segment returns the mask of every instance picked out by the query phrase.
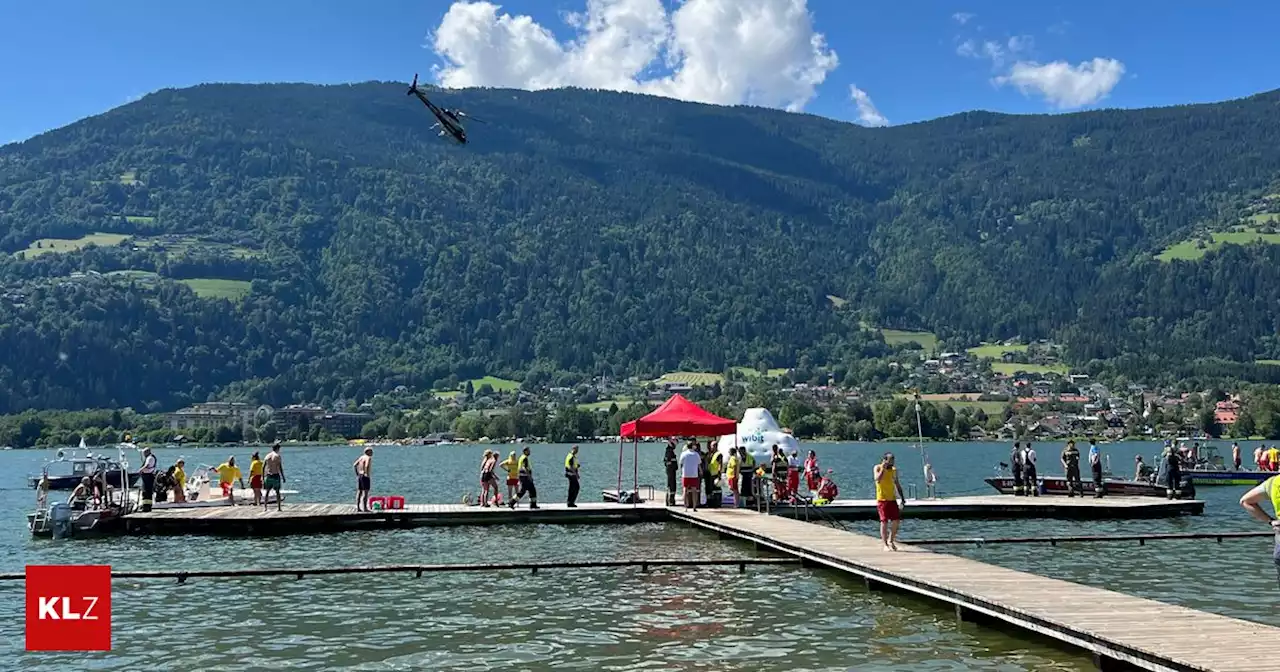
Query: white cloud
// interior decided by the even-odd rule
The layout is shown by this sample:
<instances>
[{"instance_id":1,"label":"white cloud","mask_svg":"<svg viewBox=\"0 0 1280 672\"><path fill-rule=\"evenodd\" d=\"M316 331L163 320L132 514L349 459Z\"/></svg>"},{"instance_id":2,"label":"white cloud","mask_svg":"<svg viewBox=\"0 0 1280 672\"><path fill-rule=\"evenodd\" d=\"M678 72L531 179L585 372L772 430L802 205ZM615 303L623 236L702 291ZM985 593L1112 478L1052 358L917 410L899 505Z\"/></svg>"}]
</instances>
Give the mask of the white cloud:
<instances>
[{"instance_id":1,"label":"white cloud","mask_svg":"<svg viewBox=\"0 0 1280 672\"><path fill-rule=\"evenodd\" d=\"M991 61L994 67L999 68L1003 66L1010 57L1015 57L1030 50L1034 43L1032 36L1023 36L1013 36L1003 43L992 40L986 40L979 43L972 39L966 39L957 46L956 53L961 56L972 58L984 58Z\"/></svg>"},{"instance_id":2,"label":"white cloud","mask_svg":"<svg viewBox=\"0 0 1280 672\"><path fill-rule=\"evenodd\" d=\"M744 103L800 110L814 97L817 87L838 64L837 54L827 47L824 35L815 31L806 0L686 0L669 14L661 0L587 0L585 12L564 15L565 24L576 32L573 39L561 42L552 32L528 16L503 13L500 6L486 1L454 1L430 39L430 47L445 63L434 71L441 86L455 88L482 86L539 89L569 86L642 92L695 101L722 104ZM664 65L671 71L665 75L653 71Z\"/></svg>"},{"instance_id":3,"label":"white cloud","mask_svg":"<svg viewBox=\"0 0 1280 672\"><path fill-rule=\"evenodd\" d=\"M1051 104L1061 109L1075 108L1095 103L1105 98L1119 82L1125 71L1123 63L1115 59L1094 58L1074 66L1064 61L1057 61L1043 64L1027 61L1020 61L1014 64L1008 74L997 77L992 81L997 85L1013 85L1025 95L1040 95Z\"/></svg>"},{"instance_id":4,"label":"white cloud","mask_svg":"<svg viewBox=\"0 0 1280 672\"><path fill-rule=\"evenodd\" d=\"M976 14L965 12L958 12L952 15L952 18L960 24L963 25L974 18L976 18Z\"/></svg>"},{"instance_id":5,"label":"white cloud","mask_svg":"<svg viewBox=\"0 0 1280 672\"><path fill-rule=\"evenodd\" d=\"M872 127L888 126L890 122L876 107L868 93L854 85L850 85L850 96L858 111L858 122L862 125Z\"/></svg>"}]
</instances>

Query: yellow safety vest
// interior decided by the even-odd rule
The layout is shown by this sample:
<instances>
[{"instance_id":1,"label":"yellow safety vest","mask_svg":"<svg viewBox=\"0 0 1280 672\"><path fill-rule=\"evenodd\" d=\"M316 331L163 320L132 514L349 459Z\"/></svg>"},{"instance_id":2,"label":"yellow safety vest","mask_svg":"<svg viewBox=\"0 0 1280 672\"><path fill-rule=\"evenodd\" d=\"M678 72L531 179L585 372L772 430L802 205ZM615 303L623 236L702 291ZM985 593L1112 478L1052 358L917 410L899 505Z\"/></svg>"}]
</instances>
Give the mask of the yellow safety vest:
<instances>
[{"instance_id":1,"label":"yellow safety vest","mask_svg":"<svg viewBox=\"0 0 1280 672\"><path fill-rule=\"evenodd\" d=\"M753 469L756 465L754 458L748 451L742 461L742 468L749 470Z\"/></svg>"},{"instance_id":2,"label":"yellow safety vest","mask_svg":"<svg viewBox=\"0 0 1280 672\"><path fill-rule=\"evenodd\" d=\"M1271 477L1268 482L1270 486L1269 491L1271 502L1273 506L1273 511L1277 517L1280 517L1280 477Z\"/></svg>"},{"instance_id":3,"label":"yellow safety vest","mask_svg":"<svg viewBox=\"0 0 1280 672\"><path fill-rule=\"evenodd\" d=\"M573 453L569 453L566 457L564 465L566 470L566 475L576 474L580 464Z\"/></svg>"},{"instance_id":4,"label":"yellow safety vest","mask_svg":"<svg viewBox=\"0 0 1280 672\"><path fill-rule=\"evenodd\" d=\"M529 463L529 456L525 455L521 455L518 461L518 473L524 476L531 475L531 471Z\"/></svg>"},{"instance_id":5,"label":"yellow safety vest","mask_svg":"<svg viewBox=\"0 0 1280 672\"><path fill-rule=\"evenodd\" d=\"M709 465L709 473L713 476L717 476L721 471L721 462L722 458L719 453L714 453L711 458Z\"/></svg>"}]
</instances>

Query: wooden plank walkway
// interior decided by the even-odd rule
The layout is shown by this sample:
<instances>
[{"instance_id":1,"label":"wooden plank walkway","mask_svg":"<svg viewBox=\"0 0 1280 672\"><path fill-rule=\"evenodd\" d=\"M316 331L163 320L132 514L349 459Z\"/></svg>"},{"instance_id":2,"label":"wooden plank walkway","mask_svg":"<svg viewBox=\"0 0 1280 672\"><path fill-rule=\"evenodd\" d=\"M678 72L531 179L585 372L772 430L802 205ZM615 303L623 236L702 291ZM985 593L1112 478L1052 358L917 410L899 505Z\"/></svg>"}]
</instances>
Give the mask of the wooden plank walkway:
<instances>
[{"instance_id":1,"label":"wooden plank walkway","mask_svg":"<svg viewBox=\"0 0 1280 672\"><path fill-rule=\"evenodd\" d=\"M899 552L886 552L877 538L747 510L701 509L696 512L671 507L672 518L794 555L806 560L863 577L870 585L885 585L954 605L960 618L987 617L1092 652L1101 669L1187 670L1233 672L1275 672L1275 643L1280 640L1280 628L1222 616L1060 580L1030 574L902 544Z\"/></svg>"},{"instance_id":2,"label":"wooden plank walkway","mask_svg":"<svg viewBox=\"0 0 1280 672\"><path fill-rule=\"evenodd\" d=\"M273 507L221 506L194 508L174 508L132 513L123 518L126 533L163 534L220 534L229 535L252 534L296 534L356 529L533 523L577 524L582 523L628 523L666 520L667 514L660 502L634 506L605 503L581 503L572 508L562 504L543 504L535 511L522 504L517 508L468 506L459 504L411 504L402 509L376 511L368 513L358 512L353 504L296 503L286 502L280 512Z\"/></svg>"},{"instance_id":3,"label":"wooden plank walkway","mask_svg":"<svg viewBox=\"0 0 1280 672\"><path fill-rule=\"evenodd\" d=\"M923 499L909 500L903 510L903 517L941 519L1026 519L1047 518L1096 520L1161 518L1203 514L1205 503L1200 500L1170 500L1152 497L1079 498L1057 497L1022 497L995 494L991 495L954 497L932 500ZM876 502L872 499L839 499L821 507L821 515L842 520L878 520ZM768 512L780 516L804 519L807 506L771 505ZM617 501L616 489L607 489L602 493L606 501ZM654 491L652 502L665 502L665 491ZM814 512L808 511L809 518L813 520ZM677 505L683 500L677 496ZM647 497L648 493L642 490L642 495Z\"/></svg>"}]
</instances>

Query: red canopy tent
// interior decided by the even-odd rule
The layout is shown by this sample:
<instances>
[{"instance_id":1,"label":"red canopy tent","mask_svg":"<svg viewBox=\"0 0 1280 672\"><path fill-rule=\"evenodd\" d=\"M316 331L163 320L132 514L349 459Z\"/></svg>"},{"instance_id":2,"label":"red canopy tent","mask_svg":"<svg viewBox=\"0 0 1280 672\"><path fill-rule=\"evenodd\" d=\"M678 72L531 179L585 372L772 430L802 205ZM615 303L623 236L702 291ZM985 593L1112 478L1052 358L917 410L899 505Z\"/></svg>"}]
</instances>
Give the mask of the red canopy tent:
<instances>
[{"instance_id":1,"label":"red canopy tent","mask_svg":"<svg viewBox=\"0 0 1280 672\"><path fill-rule=\"evenodd\" d=\"M629 438L633 440L634 483L633 495L638 495L638 442L641 437L658 437L703 436L716 437L737 434L737 422L714 415L679 394L675 394L655 410L637 420L622 424L620 434L618 484L618 495L621 502L621 487L624 439ZM638 497L633 497L632 504L638 504Z\"/></svg>"},{"instance_id":2,"label":"red canopy tent","mask_svg":"<svg viewBox=\"0 0 1280 672\"><path fill-rule=\"evenodd\" d=\"M735 434L737 430L737 422L717 416L703 409L679 394L675 394L655 410L639 419L621 425L621 436L626 438L653 437L701 436L712 436L716 437Z\"/></svg>"}]
</instances>

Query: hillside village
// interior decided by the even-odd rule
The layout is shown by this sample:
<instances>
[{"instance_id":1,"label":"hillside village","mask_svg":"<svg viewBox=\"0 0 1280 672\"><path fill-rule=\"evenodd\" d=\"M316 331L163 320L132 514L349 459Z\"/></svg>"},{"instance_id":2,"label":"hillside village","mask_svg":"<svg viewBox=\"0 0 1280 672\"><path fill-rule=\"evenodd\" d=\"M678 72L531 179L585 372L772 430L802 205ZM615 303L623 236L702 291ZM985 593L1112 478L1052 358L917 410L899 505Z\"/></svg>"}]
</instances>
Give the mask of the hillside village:
<instances>
[{"instance_id":1,"label":"hillside village","mask_svg":"<svg viewBox=\"0 0 1280 672\"><path fill-rule=\"evenodd\" d=\"M721 414L735 416L751 405L769 406L796 435L805 438L863 439L902 438L916 430L914 398L921 400L922 427L929 438L963 440L1060 439L1075 436L1096 436L1108 440L1189 436L1247 436L1266 431L1241 420L1241 395L1215 390L1192 392L1152 389L1137 384L1107 385L1062 366L1051 343L1029 345L986 345L963 351L901 350L857 385L848 371L732 367L724 373L672 372L654 379L579 378L569 374L530 378L523 382L491 377L466 381L447 380L430 393L415 393L403 387L358 404L349 400L272 409L244 402L199 403L166 415L165 427L180 439L240 439L269 430L271 437L377 439L427 443L457 440L493 440L518 437L575 440L616 434L618 423L637 416L675 394L682 394Z\"/></svg>"}]
</instances>

